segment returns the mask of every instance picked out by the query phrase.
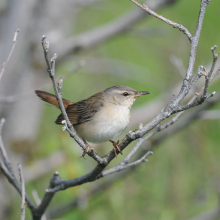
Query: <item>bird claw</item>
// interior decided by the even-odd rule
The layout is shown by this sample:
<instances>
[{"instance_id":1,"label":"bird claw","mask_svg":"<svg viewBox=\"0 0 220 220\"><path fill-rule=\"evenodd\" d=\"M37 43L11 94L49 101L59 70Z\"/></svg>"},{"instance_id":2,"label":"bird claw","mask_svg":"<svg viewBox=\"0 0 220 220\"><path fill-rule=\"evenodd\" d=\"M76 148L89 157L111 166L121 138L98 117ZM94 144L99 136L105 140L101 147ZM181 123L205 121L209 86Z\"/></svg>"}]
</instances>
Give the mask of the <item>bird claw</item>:
<instances>
[{"instance_id":1,"label":"bird claw","mask_svg":"<svg viewBox=\"0 0 220 220\"><path fill-rule=\"evenodd\" d=\"M109 141L113 144L114 148L113 148L116 158L117 156L117 149L118 151L121 155L123 155L121 150L120 149L118 145L120 141L119 140L116 142L115 142L111 140Z\"/></svg>"},{"instance_id":2,"label":"bird claw","mask_svg":"<svg viewBox=\"0 0 220 220\"><path fill-rule=\"evenodd\" d=\"M86 144L86 148L83 153L81 157L83 157L85 159L84 155L85 157L86 153L87 155L89 151L92 150L93 150L96 155L97 153L97 151L92 147L88 144Z\"/></svg>"}]
</instances>

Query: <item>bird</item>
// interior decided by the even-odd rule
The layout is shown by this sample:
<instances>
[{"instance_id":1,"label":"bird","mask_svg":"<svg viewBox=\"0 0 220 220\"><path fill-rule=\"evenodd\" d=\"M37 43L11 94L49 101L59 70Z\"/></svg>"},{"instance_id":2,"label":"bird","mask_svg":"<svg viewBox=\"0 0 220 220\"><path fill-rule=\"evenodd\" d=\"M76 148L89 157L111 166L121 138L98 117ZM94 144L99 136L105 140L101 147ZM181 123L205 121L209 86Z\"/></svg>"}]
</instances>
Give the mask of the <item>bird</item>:
<instances>
[{"instance_id":1,"label":"bird","mask_svg":"<svg viewBox=\"0 0 220 220\"><path fill-rule=\"evenodd\" d=\"M124 131L127 127L130 121L130 111L133 104L137 97L144 95L150 94L150 92L144 91L138 91L134 89L127 86L121 85L117 85L108 88L101 92L95 94L86 99L80 101L75 103L66 99L62 99L65 110L70 121L79 137L83 140L86 145L86 149L81 157L84 157L92 147L86 142L95 143L101 143L109 141L113 144L115 156L117 156L117 152L123 154L118 145L119 141L115 142L113 140L119 137ZM57 101L56 96L45 91L35 90L36 95L42 100L46 102L51 104L59 109L59 105ZM61 113L56 119L55 123L61 125L64 118Z\"/></svg>"}]
</instances>

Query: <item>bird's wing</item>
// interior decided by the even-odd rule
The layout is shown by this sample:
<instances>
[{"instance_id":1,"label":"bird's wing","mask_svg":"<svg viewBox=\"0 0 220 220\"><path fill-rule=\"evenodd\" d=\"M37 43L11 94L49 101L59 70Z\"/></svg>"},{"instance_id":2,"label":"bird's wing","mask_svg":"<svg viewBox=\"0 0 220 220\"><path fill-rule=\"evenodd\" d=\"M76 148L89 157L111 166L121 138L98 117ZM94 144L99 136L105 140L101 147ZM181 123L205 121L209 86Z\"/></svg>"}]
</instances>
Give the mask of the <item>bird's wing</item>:
<instances>
[{"instance_id":1,"label":"bird's wing","mask_svg":"<svg viewBox=\"0 0 220 220\"><path fill-rule=\"evenodd\" d=\"M103 102L100 98L100 93L99 93L92 96L86 100L83 100L81 101L68 106L66 110L66 112L71 123L74 124L80 124L91 120L94 115L101 110L103 106ZM64 119L62 115L63 114L60 114L57 119L55 123L60 124L62 124L62 122Z\"/></svg>"}]
</instances>

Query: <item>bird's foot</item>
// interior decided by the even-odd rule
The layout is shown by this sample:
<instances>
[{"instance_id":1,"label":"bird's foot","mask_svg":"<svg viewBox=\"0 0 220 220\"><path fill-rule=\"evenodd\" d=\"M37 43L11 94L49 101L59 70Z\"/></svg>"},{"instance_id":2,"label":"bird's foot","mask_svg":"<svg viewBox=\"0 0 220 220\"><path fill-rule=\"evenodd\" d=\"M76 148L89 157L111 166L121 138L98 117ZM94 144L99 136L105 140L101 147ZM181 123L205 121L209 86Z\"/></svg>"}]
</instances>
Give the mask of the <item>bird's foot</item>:
<instances>
[{"instance_id":1,"label":"bird's foot","mask_svg":"<svg viewBox=\"0 0 220 220\"><path fill-rule=\"evenodd\" d=\"M114 148L113 148L116 158L117 156L117 149L118 151L122 156L122 151L120 149L118 145L120 141L119 140L116 142L115 142L111 140L108 140L113 144Z\"/></svg>"},{"instance_id":2,"label":"bird's foot","mask_svg":"<svg viewBox=\"0 0 220 220\"><path fill-rule=\"evenodd\" d=\"M96 155L97 153L97 151L87 143L86 144L86 148L83 153L81 157L83 157L85 159L84 155L85 157L86 153L87 155L89 151L93 150Z\"/></svg>"}]
</instances>

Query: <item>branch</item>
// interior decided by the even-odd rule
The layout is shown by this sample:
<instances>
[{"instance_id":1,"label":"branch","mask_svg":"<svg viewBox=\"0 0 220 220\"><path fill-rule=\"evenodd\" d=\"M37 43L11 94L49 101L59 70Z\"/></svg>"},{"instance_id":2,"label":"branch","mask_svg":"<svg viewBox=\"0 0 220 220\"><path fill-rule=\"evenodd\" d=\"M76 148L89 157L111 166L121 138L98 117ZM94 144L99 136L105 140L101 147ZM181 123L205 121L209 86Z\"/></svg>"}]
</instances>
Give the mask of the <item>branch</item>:
<instances>
[{"instance_id":1,"label":"branch","mask_svg":"<svg viewBox=\"0 0 220 220\"><path fill-rule=\"evenodd\" d=\"M138 155L137 155L135 160L137 160L143 156L146 152L146 150L154 150L159 144L160 143L168 138L173 134L177 132L185 127L189 125L199 118L200 118L201 114L204 110L214 106L215 105L219 103L220 98L220 94L218 93L215 97L198 108L197 108L185 117L181 119L178 123L176 123L165 132L157 136L146 144L141 150ZM128 173L133 172L135 167L131 167L131 168L124 170L124 172L120 173L120 175L115 174L108 179L106 181L96 185L92 188L91 188L84 194L82 196L80 192L71 202L61 205L52 208L52 209L49 213L50 218L55 218L60 215L65 213L68 211L73 210L73 208L79 207L81 203L88 199L94 195L99 193L102 192L108 188L118 180L124 178Z\"/></svg>"},{"instance_id":2,"label":"branch","mask_svg":"<svg viewBox=\"0 0 220 220\"><path fill-rule=\"evenodd\" d=\"M139 159L131 163L127 164L121 163L116 166L112 168L101 172L97 177L97 179L101 178L107 175L117 172L119 172L125 169L128 169L135 166L139 165L141 163L149 161L145 158L148 157L146 156L153 155L153 152L151 151L149 151L145 154Z\"/></svg>"},{"instance_id":3,"label":"branch","mask_svg":"<svg viewBox=\"0 0 220 220\"><path fill-rule=\"evenodd\" d=\"M25 209L26 205L25 198L25 183L23 175L22 166L21 164L16 165L18 166L19 173L21 185L21 192L22 200L21 207L20 216L21 216L20 220L25 220Z\"/></svg>"},{"instance_id":4,"label":"branch","mask_svg":"<svg viewBox=\"0 0 220 220\"><path fill-rule=\"evenodd\" d=\"M207 95L209 86L211 81L218 75L218 72L220 68L219 66L218 70L214 73L216 62L220 53L220 52L216 53L215 54L215 50L217 47L216 45L211 48L213 56L213 60L210 71L208 73L206 70L203 66L199 66L198 71L196 76L192 81L192 86L203 74L205 77L205 84L194 96L187 105L178 107L175 112L179 112L184 111L190 108L195 106L200 105L206 100L209 98L214 96L216 92L215 91L210 94L211 95ZM201 97L195 101L194 100L202 93Z\"/></svg>"},{"instance_id":5,"label":"branch","mask_svg":"<svg viewBox=\"0 0 220 220\"><path fill-rule=\"evenodd\" d=\"M60 109L65 120L65 127L64 125L65 130L67 130L71 137L74 138L74 139L85 152L87 147L84 142L79 138L74 129L73 126L69 120L64 107L62 100L62 86L63 82L61 78L58 83L58 87L56 87L55 74L55 64L57 56L57 54L53 54L55 55L51 58L51 62L49 62L48 54L49 50L49 42L44 40L47 38L44 35L42 38L42 45L44 52L45 58L47 65L47 70L52 81L53 86ZM96 161L101 164L106 163L105 159L100 158L99 156L95 154L94 149L91 149L88 153L88 155L94 159Z\"/></svg>"},{"instance_id":6,"label":"branch","mask_svg":"<svg viewBox=\"0 0 220 220\"><path fill-rule=\"evenodd\" d=\"M3 117L0 121L0 150L3 157L4 163L9 171L12 175L14 178L14 175L11 164L6 151L3 144L2 135L2 129L5 122L5 120Z\"/></svg>"},{"instance_id":7,"label":"branch","mask_svg":"<svg viewBox=\"0 0 220 220\"><path fill-rule=\"evenodd\" d=\"M191 81L187 80L187 76L186 76L181 89L177 97L174 96L173 95L166 108L162 109L159 115L157 116L149 123L142 128L134 132L130 131L119 145L120 149L122 150L126 147L133 141L144 136L147 133L159 124L165 119L175 112L175 110L178 106L179 102L187 95L189 90L191 87ZM49 188L46 192L54 193L60 190L63 190L73 186L80 185L84 183L93 181L97 179L97 177L102 171L111 161L115 156L113 150L106 155L102 159L106 160L106 164L99 164L89 173L81 177L70 180L65 181L59 178L56 178L56 182L53 182L54 188ZM206 5L207 7L206 1L202 0L200 14L198 22L197 30L195 36L199 38L202 23L205 11ZM196 50L192 48L198 43L198 38L196 41L193 35L191 43L191 52L189 60L189 65L188 70L194 66L195 54L193 58L192 53ZM73 126L67 122L67 129L69 129ZM52 71L48 71L49 73ZM55 93L58 94L58 92Z\"/></svg>"},{"instance_id":8,"label":"branch","mask_svg":"<svg viewBox=\"0 0 220 220\"><path fill-rule=\"evenodd\" d=\"M131 142L137 139L141 140L139 144L152 136L163 127L158 125L164 120L174 113L175 113L179 106L179 104L188 93L192 85L192 73L194 66L197 46L201 30L206 7L210 1L201 0L200 12L197 26L195 35L193 36L188 32L186 28L175 23L173 23L173 27L179 28L189 39L191 44L191 48L188 67L186 75L181 88L177 96L173 95L170 100L166 107L150 122L146 125L138 130L134 132L130 131L119 145L120 149L122 150L128 146ZM126 168L128 169L146 160L146 156L150 153L144 154L141 158L134 162L129 164L126 164L130 159L132 155L136 152L139 147L136 146L135 150L130 154L126 161L125 161L114 168L103 172L104 168L115 158L115 154L113 150L108 153L108 154L101 158L95 154L93 149L89 152L89 156L96 160L97 164L95 168L90 172L80 177L74 179L66 180L61 179L58 172L55 173L51 179L49 186L40 204L35 211L32 210L34 220L39 220L44 212L51 201L55 192L69 188L75 186L94 181L102 175L106 175ZM58 88L56 87L55 76L55 64L57 56L56 53L49 62L48 54L49 46L49 42L45 41L45 35L42 39L42 44L49 74L53 84L59 106L65 120L65 128L80 146L84 151L86 148L84 142L79 138L74 129L68 118L63 105L62 98L62 79L60 79L58 84ZM154 129L147 137L143 138L143 136L152 130ZM170 22L169 20L162 17L159 18L163 20ZM164 127L169 126L169 123L162 126ZM156 18L156 13L153 13ZM206 86L209 87L209 84Z\"/></svg>"},{"instance_id":9,"label":"branch","mask_svg":"<svg viewBox=\"0 0 220 220\"><path fill-rule=\"evenodd\" d=\"M38 194L37 190L33 190L32 193L32 195L37 205L40 205L41 201ZM46 216L44 213L41 218L41 220L47 220L46 217Z\"/></svg>"},{"instance_id":10,"label":"branch","mask_svg":"<svg viewBox=\"0 0 220 220\"><path fill-rule=\"evenodd\" d=\"M135 132L129 132L129 133L121 143L121 151L125 147L132 141L143 136L159 124L166 118L170 116L172 114L176 112L175 110L177 109L179 104L188 93L192 85L191 81L190 80L192 77L192 71L194 66L197 46L201 30L204 16L206 7L207 6L209 2L205 0L201 0L200 11L198 22L195 35L191 38L192 40L190 41L191 45L191 49L190 54L188 67L185 79L184 78L183 83L178 95L176 97L172 96L166 108L161 110L160 114L157 116L149 123L142 128Z\"/></svg>"},{"instance_id":11,"label":"branch","mask_svg":"<svg viewBox=\"0 0 220 220\"><path fill-rule=\"evenodd\" d=\"M1 134L3 125L5 121L5 119L1 119L0 124L0 146L1 152L3 159L2 161L0 156L0 167L3 173L8 180L14 187L19 193L21 195L22 195L22 191L16 178L12 169L10 160L9 160L5 149L3 143ZM25 198L27 202L28 207L33 211L37 208L36 207L27 194L25 194Z\"/></svg>"},{"instance_id":12,"label":"branch","mask_svg":"<svg viewBox=\"0 0 220 220\"><path fill-rule=\"evenodd\" d=\"M20 30L18 28L15 32L13 40L13 42L11 50L7 59L3 64L3 65L0 75L0 82L3 75L7 65L11 57L17 42L17 36Z\"/></svg>"},{"instance_id":13,"label":"branch","mask_svg":"<svg viewBox=\"0 0 220 220\"><path fill-rule=\"evenodd\" d=\"M18 94L13 95L9 96L0 97L0 103L13 103L27 99L37 95L34 93L34 90L30 90L30 91L24 93ZM80 60L72 70L67 72L67 73L62 75L62 78L65 79L69 78L70 76L74 74L84 66L85 66L85 62L84 60ZM51 88L51 83L44 84L46 85L41 86L41 89L47 89ZM56 83L58 83L58 80L56 80Z\"/></svg>"},{"instance_id":14,"label":"branch","mask_svg":"<svg viewBox=\"0 0 220 220\"><path fill-rule=\"evenodd\" d=\"M153 10L149 9L144 3L143 5L139 3L134 0L130 0L141 8L143 9L151 15L152 15L157 18L174 27L175 28L179 29L181 31L187 36L190 42L191 42L192 35L190 33L183 25L179 24L176 23L168 19L167 19L160 15L156 13Z\"/></svg>"}]
</instances>

